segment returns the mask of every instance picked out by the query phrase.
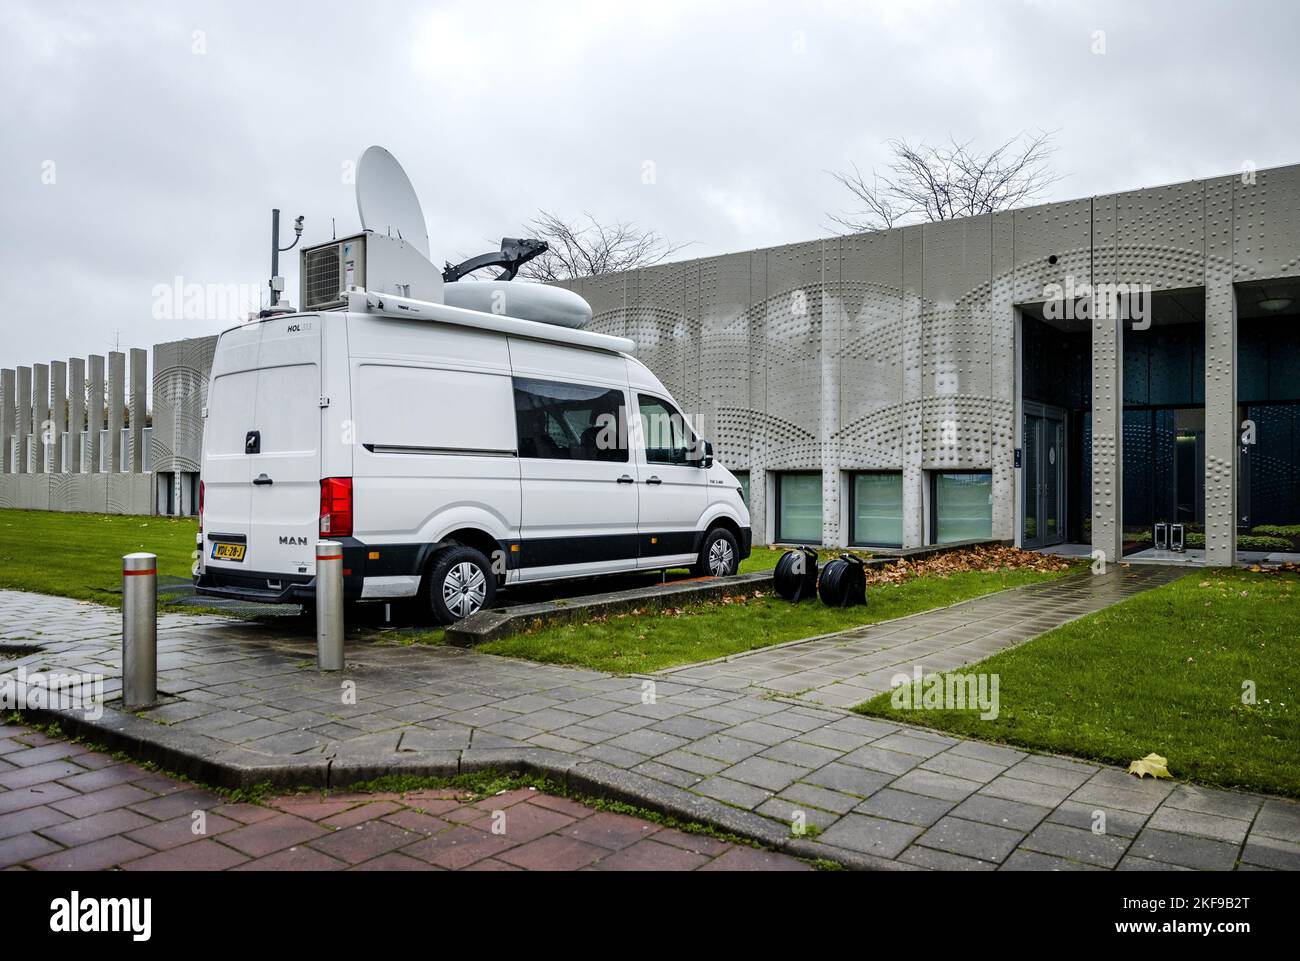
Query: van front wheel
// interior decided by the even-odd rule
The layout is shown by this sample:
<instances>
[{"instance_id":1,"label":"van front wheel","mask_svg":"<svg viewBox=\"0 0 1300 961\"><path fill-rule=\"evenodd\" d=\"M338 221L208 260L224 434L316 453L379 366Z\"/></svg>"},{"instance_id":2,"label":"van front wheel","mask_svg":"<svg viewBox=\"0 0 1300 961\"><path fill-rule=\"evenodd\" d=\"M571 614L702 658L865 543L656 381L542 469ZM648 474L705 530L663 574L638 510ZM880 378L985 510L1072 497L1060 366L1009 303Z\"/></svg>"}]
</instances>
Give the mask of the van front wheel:
<instances>
[{"instance_id":1,"label":"van front wheel","mask_svg":"<svg viewBox=\"0 0 1300 961\"><path fill-rule=\"evenodd\" d=\"M491 604L496 590L496 581L487 558L478 550L464 545L444 550L435 556L425 579L425 597L427 608L439 624L451 624L475 613Z\"/></svg>"},{"instance_id":2,"label":"van front wheel","mask_svg":"<svg viewBox=\"0 0 1300 961\"><path fill-rule=\"evenodd\" d=\"M697 576L730 576L737 573L739 561L739 549L735 538L726 528L713 528L705 536L697 562L692 572Z\"/></svg>"}]
</instances>

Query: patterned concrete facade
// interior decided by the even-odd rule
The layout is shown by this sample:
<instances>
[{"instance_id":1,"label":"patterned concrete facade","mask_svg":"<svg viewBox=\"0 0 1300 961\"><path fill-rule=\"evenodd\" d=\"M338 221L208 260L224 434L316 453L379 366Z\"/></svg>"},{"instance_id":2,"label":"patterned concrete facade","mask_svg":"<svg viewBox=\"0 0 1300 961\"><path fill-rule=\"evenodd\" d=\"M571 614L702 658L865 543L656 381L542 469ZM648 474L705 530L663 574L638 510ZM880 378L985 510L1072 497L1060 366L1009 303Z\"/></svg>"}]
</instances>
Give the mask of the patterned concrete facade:
<instances>
[{"instance_id":1,"label":"patterned concrete facade","mask_svg":"<svg viewBox=\"0 0 1300 961\"><path fill-rule=\"evenodd\" d=\"M846 545L845 471L892 470L903 472L904 548L926 543L927 471L958 469L992 471L993 537L1018 536L1020 499L1013 452L1021 445L1017 306L1043 302L1048 284L1148 284L1153 292L1203 288L1206 296L1205 348L1207 457L1204 476L1208 563L1231 563L1235 557L1236 439L1236 283L1300 276L1300 165L941 222L720 256L575 281L569 285L593 303L593 329L634 338L641 356L700 422L726 465L749 472L756 540L773 537L771 472L809 470L823 472L823 544ZM1121 322L1092 321L1093 474L1091 495L1093 548L1116 560L1121 546L1123 369Z\"/></svg>"}]
</instances>

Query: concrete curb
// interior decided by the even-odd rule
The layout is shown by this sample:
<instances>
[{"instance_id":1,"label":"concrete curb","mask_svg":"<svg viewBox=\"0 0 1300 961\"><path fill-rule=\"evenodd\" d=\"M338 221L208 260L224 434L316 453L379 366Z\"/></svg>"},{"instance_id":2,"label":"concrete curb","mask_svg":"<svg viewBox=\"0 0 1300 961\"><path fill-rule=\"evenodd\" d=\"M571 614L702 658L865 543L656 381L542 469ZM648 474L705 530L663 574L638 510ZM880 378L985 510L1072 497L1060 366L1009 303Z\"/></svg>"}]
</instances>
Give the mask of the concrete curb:
<instances>
[{"instance_id":1,"label":"concrete curb","mask_svg":"<svg viewBox=\"0 0 1300 961\"><path fill-rule=\"evenodd\" d=\"M516 634L543 623L561 623L644 608L664 607L679 603L692 603L755 590L771 589L772 571L765 571L731 577L688 580L648 587L483 611L446 628L447 643L460 647L469 647Z\"/></svg>"},{"instance_id":2,"label":"concrete curb","mask_svg":"<svg viewBox=\"0 0 1300 961\"><path fill-rule=\"evenodd\" d=\"M446 643L459 647L470 647L517 634L539 625L560 623L625 612L638 608L670 606L675 603L694 603L746 591L770 589L774 577L771 570L730 577L695 579L627 590L483 611L446 628ZM1007 546L1011 540L972 540L905 550L872 549L874 556L863 561L868 568L881 568L905 560L921 560L944 553L976 546ZM819 552L828 558L850 548L818 548Z\"/></svg>"},{"instance_id":3,"label":"concrete curb","mask_svg":"<svg viewBox=\"0 0 1300 961\"><path fill-rule=\"evenodd\" d=\"M57 723L64 735L86 741L200 783L231 790L267 784L277 789L340 788L393 774L444 778L483 770L509 770L550 779L572 792L630 804L677 820L701 823L799 858L830 860L852 870L912 871L916 866L826 845L782 832L771 819L601 762L542 748L468 748L462 751L417 752L369 758L333 754L307 755L288 762L236 747L210 754L203 750L203 738L108 708L100 719L92 722L76 712L41 709L20 712L25 719L45 724Z\"/></svg>"}]
</instances>

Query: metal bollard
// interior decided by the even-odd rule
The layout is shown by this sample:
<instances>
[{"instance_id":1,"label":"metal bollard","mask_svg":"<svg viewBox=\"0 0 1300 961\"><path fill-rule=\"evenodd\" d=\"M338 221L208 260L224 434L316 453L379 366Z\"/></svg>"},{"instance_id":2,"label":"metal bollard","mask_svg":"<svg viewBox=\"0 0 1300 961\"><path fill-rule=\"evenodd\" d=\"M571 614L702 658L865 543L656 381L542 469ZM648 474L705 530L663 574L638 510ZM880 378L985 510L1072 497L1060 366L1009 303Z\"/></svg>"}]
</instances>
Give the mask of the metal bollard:
<instances>
[{"instance_id":1,"label":"metal bollard","mask_svg":"<svg viewBox=\"0 0 1300 961\"><path fill-rule=\"evenodd\" d=\"M123 621L122 690L124 708L130 710L150 707L157 703L157 652L156 591L157 559L155 553L131 553L123 557Z\"/></svg>"},{"instance_id":2,"label":"metal bollard","mask_svg":"<svg viewBox=\"0 0 1300 961\"><path fill-rule=\"evenodd\" d=\"M344 665L344 608L342 567L343 561L342 545L338 542L322 541L316 545L316 569L315 594L318 660L318 669L322 671L340 671Z\"/></svg>"}]
</instances>

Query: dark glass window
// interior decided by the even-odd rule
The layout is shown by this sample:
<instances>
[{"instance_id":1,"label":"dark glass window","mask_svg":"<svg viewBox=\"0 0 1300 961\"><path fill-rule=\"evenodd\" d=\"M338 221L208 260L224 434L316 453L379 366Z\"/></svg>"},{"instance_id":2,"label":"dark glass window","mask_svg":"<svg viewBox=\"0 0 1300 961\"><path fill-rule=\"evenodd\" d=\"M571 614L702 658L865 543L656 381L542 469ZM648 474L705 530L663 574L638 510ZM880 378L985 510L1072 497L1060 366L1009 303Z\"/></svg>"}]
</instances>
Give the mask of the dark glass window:
<instances>
[{"instance_id":1,"label":"dark glass window","mask_svg":"<svg viewBox=\"0 0 1300 961\"><path fill-rule=\"evenodd\" d=\"M781 543L820 544L822 536L822 476L818 473L782 473L776 477L776 540Z\"/></svg>"},{"instance_id":2,"label":"dark glass window","mask_svg":"<svg viewBox=\"0 0 1300 961\"><path fill-rule=\"evenodd\" d=\"M595 386L521 378L513 378L519 456L527 458L627 462L625 398L621 390Z\"/></svg>"},{"instance_id":3,"label":"dark glass window","mask_svg":"<svg viewBox=\"0 0 1300 961\"><path fill-rule=\"evenodd\" d=\"M695 438L683 416L668 402L649 395L641 394L638 398L641 426L648 463L658 464L685 465L691 461Z\"/></svg>"},{"instance_id":4,"label":"dark glass window","mask_svg":"<svg viewBox=\"0 0 1300 961\"><path fill-rule=\"evenodd\" d=\"M933 541L938 544L970 540L989 540L992 535L992 523L991 473L987 472L936 472L933 476Z\"/></svg>"},{"instance_id":5,"label":"dark glass window","mask_svg":"<svg viewBox=\"0 0 1300 961\"><path fill-rule=\"evenodd\" d=\"M891 547L900 547L902 542L903 489L901 472L874 472L851 474L850 493L850 540L853 545Z\"/></svg>"},{"instance_id":6,"label":"dark glass window","mask_svg":"<svg viewBox=\"0 0 1300 961\"><path fill-rule=\"evenodd\" d=\"M746 506L750 507L750 475L748 471L733 471L742 490L742 498Z\"/></svg>"}]
</instances>

